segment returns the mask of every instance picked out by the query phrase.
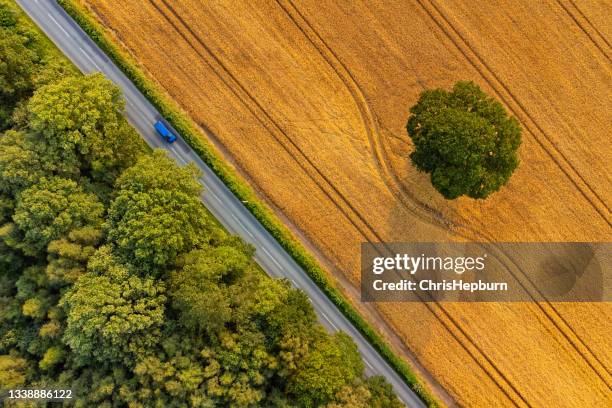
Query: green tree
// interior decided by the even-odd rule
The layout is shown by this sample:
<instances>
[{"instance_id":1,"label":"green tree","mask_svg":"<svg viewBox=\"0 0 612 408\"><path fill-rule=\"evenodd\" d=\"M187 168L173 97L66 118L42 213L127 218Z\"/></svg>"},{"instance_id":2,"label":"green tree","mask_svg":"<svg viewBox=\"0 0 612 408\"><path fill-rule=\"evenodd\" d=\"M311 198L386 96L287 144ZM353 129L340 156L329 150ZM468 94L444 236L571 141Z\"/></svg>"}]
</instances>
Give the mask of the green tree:
<instances>
[{"instance_id":1,"label":"green tree","mask_svg":"<svg viewBox=\"0 0 612 408\"><path fill-rule=\"evenodd\" d=\"M63 164L67 169L78 169L87 173L99 180L110 182L125 168L131 165L142 150L142 143L133 129L127 122L123 115L124 105L120 89L113 84L101 74L97 73L87 76L69 77L48 84L39 88L30 99L27 106L27 125L31 132L39 136L45 147L44 156Z\"/></svg>"},{"instance_id":2,"label":"green tree","mask_svg":"<svg viewBox=\"0 0 612 408\"><path fill-rule=\"evenodd\" d=\"M213 226L197 194L201 187L195 188L193 170L189 168L180 168L169 159L159 154L142 157L134 167L130 169L118 179L117 186L125 187L118 192L109 209L106 226L109 243L113 244L119 254L145 272L160 271L173 264L178 256L209 242ZM185 178L193 180L176 183L167 178ZM154 169L154 161L164 170Z\"/></svg>"},{"instance_id":3,"label":"green tree","mask_svg":"<svg viewBox=\"0 0 612 408\"><path fill-rule=\"evenodd\" d=\"M430 173L433 186L447 199L454 199L463 195L481 199L498 190L506 183L518 165L517 150L521 142L521 131L518 121L513 117L509 116L501 104L489 97L473 82L458 82L450 92L441 89L427 90L422 93L417 104L410 109L411 114L407 126L407 131L415 146L415 150L410 157L418 170Z\"/></svg>"},{"instance_id":4,"label":"green tree","mask_svg":"<svg viewBox=\"0 0 612 408\"><path fill-rule=\"evenodd\" d=\"M265 397L266 387L273 376L277 366L277 359L267 348L265 335L257 330L240 330L234 333L226 331L219 334L219 343L213 347L205 348L200 354L206 361L206 367L204 373L206 377L207 394L222 406L244 407L257 406Z\"/></svg>"},{"instance_id":5,"label":"green tree","mask_svg":"<svg viewBox=\"0 0 612 408\"><path fill-rule=\"evenodd\" d=\"M30 46L30 38L17 32L10 26L0 26L0 132L10 126L11 122L11 114L17 103L25 99L32 93L34 86L35 75L38 68L39 56ZM3 17L5 23L8 21L5 13ZM5 8L2 13L6 12Z\"/></svg>"},{"instance_id":6,"label":"green tree","mask_svg":"<svg viewBox=\"0 0 612 408\"><path fill-rule=\"evenodd\" d=\"M391 385L381 376L374 376L369 378L364 382L370 394L369 407L374 408L401 408L405 406L403 405L396 395Z\"/></svg>"},{"instance_id":7,"label":"green tree","mask_svg":"<svg viewBox=\"0 0 612 408\"><path fill-rule=\"evenodd\" d=\"M116 363L133 366L137 357L143 357L153 350L160 340L161 328L165 319L164 313L166 300L164 283L150 278L144 278L131 274L127 268L106 251L102 251L99 259L92 259L93 271L80 277L73 287L63 297L59 303L67 310L67 325L63 339L82 364L90 364L94 361L107 364Z\"/></svg>"},{"instance_id":8,"label":"green tree","mask_svg":"<svg viewBox=\"0 0 612 408\"><path fill-rule=\"evenodd\" d=\"M92 255L96 252L96 249L102 239L102 231L98 228L91 226L85 227L73 230L67 236L50 242L47 248L48 258L47 256L48 263L46 269L46 273L49 280L49 284L55 286L63 286L69 284L73 284L79 277L85 273L87 262Z\"/></svg>"},{"instance_id":9,"label":"green tree","mask_svg":"<svg viewBox=\"0 0 612 408\"><path fill-rule=\"evenodd\" d=\"M323 405L333 401L337 393L341 391L344 387L353 385L357 379L362 376L364 367L359 353L355 344L349 336L341 332L329 337L320 326L313 328L313 340L306 355L296 363L297 369L288 380L287 390L305 407L314 407Z\"/></svg>"},{"instance_id":10,"label":"green tree","mask_svg":"<svg viewBox=\"0 0 612 408\"><path fill-rule=\"evenodd\" d=\"M39 181L47 172L34 147L25 133L11 130L9 130L0 136L0 191L8 195L15 196L24 189L31 186Z\"/></svg>"},{"instance_id":11,"label":"green tree","mask_svg":"<svg viewBox=\"0 0 612 408\"><path fill-rule=\"evenodd\" d=\"M202 191L202 185L196 180L200 175L199 170L193 165L189 165L180 167L171 159L167 155L165 151L161 150L155 150L152 155L141 156L135 165L125 170L115 182L115 189L123 191L130 191L136 193L148 192L155 190L176 191L191 196L199 196Z\"/></svg>"},{"instance_id":12,"label":"green tree","mask_svg":"<svg viewBox=\"0 0 612 408\"><path fill-rule=\"evenodd\" d=\"M43 179L39 183L23 191L19 196L13 219L20 235L20 248L27 254L36 255L45 249L50 242L67 234L74 229L89 226L101 226L104 207L93 194L85 193L75 181L59 178Z\"/></svg>"},{"instance_id":13,"label":"green tree","mask_svg":"<svg viewBox=\"0 0 612 408\"><path fill-rule=\"evenodd\" d=\"M206 250L199 250L191 252L187 257L182 269L173 273L170 278L172 306L181 312L180 320L186 327L211 334L219 331L231 320L233 315L231 294L227 287L238 277L242 275L246 267L250 262L249 256L232 247L219 247Z\"/></svg>"}]
</instances>

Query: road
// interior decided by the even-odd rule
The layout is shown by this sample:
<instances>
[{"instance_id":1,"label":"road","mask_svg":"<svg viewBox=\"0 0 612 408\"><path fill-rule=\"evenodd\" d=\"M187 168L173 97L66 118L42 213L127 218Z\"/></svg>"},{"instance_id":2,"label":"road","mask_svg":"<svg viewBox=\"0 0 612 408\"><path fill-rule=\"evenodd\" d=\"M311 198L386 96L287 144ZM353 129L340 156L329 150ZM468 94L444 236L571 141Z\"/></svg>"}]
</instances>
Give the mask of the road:
<instances>
[{"instance_id":1,"label":"road","mask_svg":"<svg viewBox=\"0 0 612 408\"><path fill-rule=\"evenodd\" d=\"M423 403L409 388L394 371L316 285L300 267L233 194L185 142L179 135L177 141L169 146L154 131L153 124L160 115L135 86L54 0L16 0L19 5L73 63L84 73L101 72L121 88L126 100L126 114L129 121L137 130L151 147L165 149L171 157L181 164L193 162L201 169L203 176L200 180L204 187L202 201L214 216L232 233L240 236L256 247L255 260L270 276L277 278L284 277L308 295L321 323L332 332L340 330L350 335L356 343L363 358L367 375L383 375L393 386L400 399L409 407L425 407Z\"/></svg>"}]
</instances>

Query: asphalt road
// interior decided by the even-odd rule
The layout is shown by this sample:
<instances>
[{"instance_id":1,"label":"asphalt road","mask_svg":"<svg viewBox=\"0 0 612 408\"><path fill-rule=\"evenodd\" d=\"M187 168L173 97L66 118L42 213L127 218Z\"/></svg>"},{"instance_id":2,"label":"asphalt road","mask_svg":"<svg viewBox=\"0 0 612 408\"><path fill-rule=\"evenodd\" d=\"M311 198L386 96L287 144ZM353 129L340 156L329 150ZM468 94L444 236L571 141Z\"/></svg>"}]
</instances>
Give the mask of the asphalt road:
<instances>
[{"instance_id":1,"label":"asphalt road","mask_svg":"<svg viewBox=\"0 0 612 408\"><path fill-rule=\"evenodd\" d=\"M393 386L397 394L404 403L411 407L425 407L423 403L408 387L394 371L296 263L222 182L184 141L179 135L177 141L169 146L154 132L153 123L161 116L157 111L131 82L64 11L54 0L16 0L19 5L77 67L84 73L101 72L122 89L126 100L126 112L129 122L133 125L152 148L161 148L167 150L169 155L182 165L193 161L201 170L204 175L200 180L204 187L204 192L201 197L204 204L217 219L232 233L238 235L256 247L255 260L270 276L287 278L296 287L304 291L308 295L321 323L332 332L340 330L350 335L356 343L363 357L367 375L383 375Z\"/></svg>"}]
</instances>

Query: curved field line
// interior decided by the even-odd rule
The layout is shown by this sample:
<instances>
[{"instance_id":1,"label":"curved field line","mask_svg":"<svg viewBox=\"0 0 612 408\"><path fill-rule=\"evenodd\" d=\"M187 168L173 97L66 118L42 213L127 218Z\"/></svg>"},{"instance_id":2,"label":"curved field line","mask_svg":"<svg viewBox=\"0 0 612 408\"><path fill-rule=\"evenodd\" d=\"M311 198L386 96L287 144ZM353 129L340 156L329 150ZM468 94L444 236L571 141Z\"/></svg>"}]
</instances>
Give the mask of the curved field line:
<instances>
[{"instance_id":1,"label":"curved field line","mask_svg":"<svg viewBox=\"0 0 612 408\"><path fill-rule=\"evenodd\" d=\"M346 203L350 205L348 205L358 217L362 220L374 235L376 235L379 240L381 239L371 226L367 224L367 223L355 209L348 203ZM349 219L361 234L365 236L365 235L355 224L349 217ZM335 188L335 186L331 185L329 186L336 191L336 193L340 195L340 197L346 201L341 195ZM322 177L330 184L331 184L327 178L320 173L318 169L315 168L316 171L319 172ZM184 21L181 21L185 27L191 31L190 29ZM192 35L194 35L197 40L201 42L201 41L193 32ZM235 79L237 78L233 78L238 84L240 87L240 83ZM266 113L260 106L260 109L262 109L263 113L267 115L267 111ZM463 331L460 327L456 327L459 329L462 331ZM300 151L301 154L305 156L303 153L303 152ZM175 17L180 18L177 14ZM346 215L348 218L348 214L345 213L345 217ZM306 156L305 159L309 161L310 162ZM253 99L254 99L252 96L248 95L249 96ZM330 196L329 198L333 200L332 196L331 198ZM282 133L282 131L279 126L279 131L280 129ZM319 185L320 188L323 188L321 187L323 186ZM276 123L275 125L278 127L278 126ZM280 142L278 139L277 141L280 143ZM310 164L314 166L311 162ZM287 135L284 136L288 137ZM288 141L292 142L291 140ZM326 193L328 192L323 191ZM202 44L203 46L205 45L203 44ZM269 118L270 120L272 119L270 118ZM290 151L289 154L291 154ZM305 169L304 169L305 171L307 170ZM315 182L317 181L315 180L314 180ZM367 235L366 238L367 240Z\"/></svg>"},{"instance_id":2,"label":"curved field line","mask_svg":"<svg viewBox=\"0 0 612 408\"><path fill-rule=\"evenodd\" d=\"M441 10L433 0L428 0L433 8L455 35L471 53L478 63L483 66L484 70L477 64L459 44L448 30L434 15L430 9L425 6L423 0L416 0L432 20L443 32L466 59L481 75L486 82L492 87L511 112L517 117L522 116L527 118L539 132L535 132L524 120L523 124L538 143L587 200L607 223L612 226L610 219L610 210L604 201L586 181L564 154L557 148L543 129L535 120L520 101L477 52L472 46L452 24L448 18ZM510 101L520 109L521 115L511 106ZM509 96L509 98L503 95L498 86ZM545 141L535 135L537 133L541 134ZM494 78L497 87L493 82L490 77ZM582 183L577 182L574 177L578 178ZM569 171L564 167L569 167Z\"/></svg>"},{"instance_id":3,"label":"curved field line","mask_svg":"<svg viewBox=\"0 0 612 408\"><path fill-rule=\"evenodd\" d=\"M518 395L523 404L529 406L529 405L515 388L513 384L509 382L501 371L495 367L494 362L488 357L450 314L444 309L439 307L438 312L430 305L434 301L432 297L424 298L419 295L419 299L441 323L458 343L492 379L492 380L508 398L516 404L515 398L510 395L512 393L508 388ZM232 77L237 86L243 87L236 79L214 55L202 41L165 0L161 0L167 8L184 27L216 61L223 68L227 75ZM471 349L467 347L461 337L464 337L467 341L492 368L498 376L504 379L506 384L503 385L499 384L489 371L477 357ZM158 11L190 45L198 55L210 65L206 59L194 46L163 11L151 0L149 0ZM368 242L373 242L354 222L351 218L338 204L334 199L314 178L313 180L332 201ZM293 143L284 132L246 90L242 89L245 95L250 98L257 104L259 109L291 143ZM375 231L349 203L346 204L358 218L359 218L376 238L379 242L383 242L382 238ZM312 178L307 168L306 169L285 146L287 153L297 161L306 173ZM331 187L342 200L346 202L346 199L332 184ZM229 88L242 100L230 84L224 81ZM460 333L454 333L448 322ZM215 69L211 65L216 75L221 76ZM281 140L277 139L278 143L284 146ZM321 175L322 178L329 183L325 176ZM309 159L306 157L304 158L312 165ZM271 133L273 131L264 124ZM320 174L317 168L314 169Z\"/></svg>"},{"instance_id":4,"label":"curved field line","mask_svg":"<svg viewBox=\"0 0 612 408\"><path fill-rule=\"evenodd\" d=\"M558 5L562 8L581 30L590 40L595 46L604 56L608 61L612 61L611 57L608 54L599 44L595 39L578 20L577 18L561 0L555 0ZM582 17L591 27L595 31L608 47L611 46L603 36L595 27L590 21L571 0L569 1Z\"/></svg>"},{"instance_id":5,"label":"curved field line","mask_svg":"<svg viewBox=\"0 0 612 408\"><path fill-rule=\"evenodd\" d=\"M383 143L379 140L381 136L376 119L370 108L364 92L352 75L350 71L333 50L308 21L291 0L285 0L308 28L317 38L321 45L316 43L286 7L282 4L282 0L276 0L279 5L308 39L339 77L352 95L361 114L373 148L375 161L381 173L386 172L391 166L386 163L387 155ZM527 273L515 263L509 255L499 248L496 249L515 266L538 294L554 312L555 316L551 316L549 311L545 310L542 304L533 296L529 290L512 271L511 267L501 259L497 257L510 273L535 302L543 313L567 340L575 350L591 367L600 378L609 386L608 382L590 360L579 348L584 348L589 355L609 374L608 370L598 357L594 354L569 324L541 292L529 277ZM475 235L478 238L483 238L490 242L492 241L491 237L466 225L461 226ZM453 230L456 235L469 239L474 238ZM562 328L554 317L563 321L567 329ZM570 331L580 344L576 344L566 330ZM391 170L391 178L399 182L395 173ZM391 191L398 190L396 186L387 185ZM429 212L426 208L421 211L430 216ZM439 225L439 222L428 220L432 224ZM378 150L383 150L382 155ZM386 174L380 174L385 178ZM442 224L451 224L447 222ZM382 149L378 146L382 145Z\"/></svg>"}]
</instances>

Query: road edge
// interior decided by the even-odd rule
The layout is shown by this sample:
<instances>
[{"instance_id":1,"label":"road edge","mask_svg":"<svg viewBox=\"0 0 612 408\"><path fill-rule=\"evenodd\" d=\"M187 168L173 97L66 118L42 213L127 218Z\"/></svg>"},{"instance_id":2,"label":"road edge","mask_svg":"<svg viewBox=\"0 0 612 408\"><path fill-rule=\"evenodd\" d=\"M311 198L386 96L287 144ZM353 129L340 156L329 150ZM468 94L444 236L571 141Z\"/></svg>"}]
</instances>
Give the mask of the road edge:
<instances>
[{"instance_id":1,"label":"road edge","mask_svg":"<svg viewBox=\"0 0 612 408\"><path fill-rule=\"evenodd\" d=\"M281 223L274 214L256 195L253 189L230 168L207 141L206 137L178 107L157 89L156 85L141 71L131 57L107 37L106 29L84 7L72 0L57 0L60 5L135 85L149 101L170 123L190 146L223 182L234 195L239 198L253 215L317 285L342 313L358 330L399 375L406 384L430 407L438 407L442 406L438 400L403 360L395 354L384 340L330 281L323 269L316 260L293 235L288 228Z\"/></svg>"}]
</instances>

